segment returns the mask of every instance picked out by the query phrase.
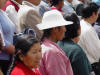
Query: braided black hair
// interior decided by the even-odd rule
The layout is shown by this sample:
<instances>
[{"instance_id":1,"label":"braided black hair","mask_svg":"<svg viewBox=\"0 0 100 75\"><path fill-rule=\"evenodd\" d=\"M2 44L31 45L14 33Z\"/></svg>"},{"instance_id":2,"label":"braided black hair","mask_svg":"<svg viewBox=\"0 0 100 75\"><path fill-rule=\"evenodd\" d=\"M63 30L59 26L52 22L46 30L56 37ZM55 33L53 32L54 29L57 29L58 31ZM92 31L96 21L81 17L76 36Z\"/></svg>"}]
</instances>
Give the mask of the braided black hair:
<instances>
[{"instance_id":1,"label":"braided black hair","mask_svg":"<svg viewBox=\"0 0 100 75\"><path fill-rule=\"evenodd\" d=\"M26 55L29 50L30 50L31 46L35 45L34 44L39 42L34 36L30 35L21 35L17 40L15 44L15 52L12 58L12 62L7 73L7 75L11 75L10 74L12 70L16 64L16 61L22 62L21 61L19 58L20 53L21 54Z\"/></svg>"}]
</instances>

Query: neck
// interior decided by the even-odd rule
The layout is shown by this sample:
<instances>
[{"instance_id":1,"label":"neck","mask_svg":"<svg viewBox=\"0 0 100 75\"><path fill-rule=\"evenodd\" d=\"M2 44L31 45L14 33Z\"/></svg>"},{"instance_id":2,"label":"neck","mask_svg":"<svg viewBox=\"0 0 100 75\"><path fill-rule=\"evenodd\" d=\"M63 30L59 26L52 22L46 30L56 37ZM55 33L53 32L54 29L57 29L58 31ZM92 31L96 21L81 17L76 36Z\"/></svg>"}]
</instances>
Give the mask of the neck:
<instances>
[{"instance_id":1,"label":"neck","mask_svg":"<svg viewBox=\"0 0 100 75\"><path fill-rule=\"evenodd\" d=\"M91 24L93 24L93 22L91 18L84 18L84 20Z\"/></svg>"},{"instance_id":2,"label":"neck","mask_svg":"<svg viewBox=\"0 0 100 75\"><path fill-rule=\"evenodd\" d=\"M70 40L74 41L76 43L78 43L79 39L77 37Z\"/></svg>"},{"instance_id":3,"label":"neck","mask_svg":"<svg viewBox=\"0 0 100 75\"><path fill-rule=\"evenodd\" d=\"M57 5L54 6L58 9L61 8Z\"/></svg>"},{"instance_id":4,"label":"neck","mask_svg":"<svg viewBox=\"0 0 100 75\"><path fill-rule=\"evenodd\" d=\"M56 43L57 42L56 38L52 37L54 36L49 36L51 37L48 37L48 41L49 40Z\"/></svg>"}]
</instances>

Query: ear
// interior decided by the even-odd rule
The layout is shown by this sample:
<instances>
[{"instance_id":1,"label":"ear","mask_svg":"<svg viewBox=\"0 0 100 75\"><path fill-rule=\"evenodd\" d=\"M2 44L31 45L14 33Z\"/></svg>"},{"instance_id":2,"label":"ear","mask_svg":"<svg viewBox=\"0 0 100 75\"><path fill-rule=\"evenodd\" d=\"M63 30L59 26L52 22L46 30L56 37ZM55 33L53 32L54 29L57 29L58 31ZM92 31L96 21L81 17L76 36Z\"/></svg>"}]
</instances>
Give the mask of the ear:
<instances>
[{"instance_id":1,"label":"ear","mask_svg":"<svg viewBox=\"0 0 100 75\"><path fill-rule=\"evenodd\" d=\"M20 53L19 58L21 61L24 61L24 56L25 55L21 54Z\"/></svg>"},{"instance_id":2,"label":"ear","mask_svg":"<svg viewBox=\"0 0 100 75\"><path fill-rule=\"evenodd\" d=\"M95 11L94 13L93 11L92 16L95 17L96 15Z\"/></svg>"}]
</instances>

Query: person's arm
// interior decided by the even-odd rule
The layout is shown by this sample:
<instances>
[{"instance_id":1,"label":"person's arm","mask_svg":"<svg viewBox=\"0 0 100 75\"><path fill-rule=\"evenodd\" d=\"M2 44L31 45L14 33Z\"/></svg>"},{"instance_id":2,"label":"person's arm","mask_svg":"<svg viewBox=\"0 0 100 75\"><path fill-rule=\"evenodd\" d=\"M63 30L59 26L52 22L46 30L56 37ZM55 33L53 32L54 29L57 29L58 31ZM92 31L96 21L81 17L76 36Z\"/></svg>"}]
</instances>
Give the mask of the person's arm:
<instances>
[{"instance_id":1,"label":"person's arm","mask_svg":"<svg viewBox=\"0 0 100 75\"><path fill-rule=\"evenodd\" d=\"M14 6L13 5L9 5L6 9L5 11L10 19L11 19L11 20L16 26L17 20L17 12Z\"/></svg>"},{"instance_id":2,"label":"person's arm","mask_svg":"<svg viewBox=\"0 0 100 75\"><path fill-rule=\"evenodd\" d=\"M4 44L4 49L7 53L12 54L14 53L14 48L15 50L14 46L15 45L13 45L8 41L10 40L6 40L4 37L4 36L3 32L2 27L0 22L0 30L2 35L0 36L2 37L4 41L3 40Z\"/></svg>"}]
</instances>

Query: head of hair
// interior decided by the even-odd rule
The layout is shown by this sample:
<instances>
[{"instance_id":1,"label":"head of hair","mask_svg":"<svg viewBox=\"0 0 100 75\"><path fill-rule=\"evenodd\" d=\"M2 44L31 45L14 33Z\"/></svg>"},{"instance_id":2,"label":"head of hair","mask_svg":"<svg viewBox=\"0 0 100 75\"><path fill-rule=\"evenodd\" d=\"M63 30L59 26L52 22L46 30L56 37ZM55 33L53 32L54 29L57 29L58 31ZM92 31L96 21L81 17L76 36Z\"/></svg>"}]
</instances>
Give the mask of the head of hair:
<instances>
[{"instance_id":1,"label":"head of hair","mask_svg":"<svg viewBox=\"0 0 100 75\"><path fill-rule=\"evenodd\" d=\"M96 3L92 2L90 3L86 5L85 4L82 10L82 17L85 18L90 18L88 17L92 16L93 13L97 14L97 13L99 9L99 7Z\"/></svg>"},{"instance_id":2,"label":"head of hair","mask_svg":"<svg viewBox=\"0 0 100 75\"><path fill-rule=\"evenodd\" d=\"M41 39L42 42L45 37L48 38L50 35L51 37L51 32L53 28L49 28L51 29L47 29L43 30L43 35ZM55 27L59 29L57 30L60 30L60 27Z\"/></svg>"},{"instance_id":3,"label":"head of hair","mask_svg":"<svg viewBox=\"0 0 100 75\"><path fill-rule=\"evenodd\" d=\"M61 1L65 1L63 0L50 0L51 7L52 6L58 5L57 4Z\"/></svg>"},{"instance_id":4,"label":"head of hair","mask_svg":"<svg viewBox=\"0 0 100 75\"><path fill-rule=\"evenodd\" d=\"M7 75L10 75L10 73L16 64L16 61L21 62L22 62L19 57L21 54L26 55L27 53L34 44L39 42L34 36L30 35L23 35L19 36L19 37L16 42L15 45L15 52L13 56L11 64L9 70L8 69Z\"/></svg>"},{"instance_id":5,"label":"head of hair","mask_svg":"<svg viewBox=\"0 0 100 75\"><path fill-rule=\"evenodd\" d=\"M68 21L72 21L73 23L73 24L65 26L67 31L65 33L65 38L63 38L69 40L78 36L79 36L77 31L78 31L79 28L80 30L80 23L79 19L76 14L72 13L70 14L64 14L64 19Z\"/></svg>"}]
</instances>

